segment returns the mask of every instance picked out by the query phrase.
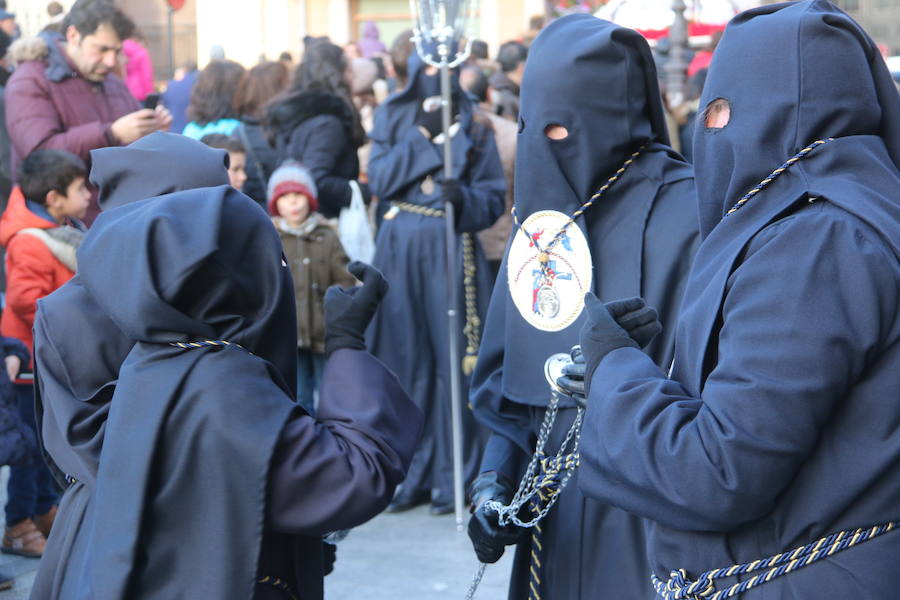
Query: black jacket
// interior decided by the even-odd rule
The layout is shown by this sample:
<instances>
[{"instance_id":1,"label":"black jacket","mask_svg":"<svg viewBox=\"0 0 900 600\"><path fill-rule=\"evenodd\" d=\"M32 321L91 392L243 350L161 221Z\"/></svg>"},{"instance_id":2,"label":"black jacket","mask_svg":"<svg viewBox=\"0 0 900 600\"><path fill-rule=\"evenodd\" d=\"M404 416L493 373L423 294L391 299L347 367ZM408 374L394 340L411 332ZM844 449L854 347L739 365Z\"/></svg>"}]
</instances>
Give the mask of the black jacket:
<instances>
[{"instance_id":1,"label":"black jacket","mask_svg":"<svg viewBox=\"0 0 900 600\"><path fill-rule=\"evenodd\" d=\"M241 191L246 195L265 207L267 203L267 190L268 180L278 164L278 153L268 142L266 133L258 119L251 117L242 117L242 123L235 131L234 135L238 137L244 145L246 150L246 169L247 179Z\"/></svg>"},{"instance_id":2,"label":"black jacket","mask_svg":"<svg viewBox=\"0 0 900 600\"><path fill-rule=\"evenodd\" d=\"M302 91L291 93L271 108L268 114L268 126L277 154L277 163L289 158L299 161L313 174L318 190L319 212L329 219L338 216L341 208L349 206L351 198L349 182L359 176L359 163L357 153L360 140L354 139L352 110L340 97L325 91Z\"/></svg>"}]
</instances>

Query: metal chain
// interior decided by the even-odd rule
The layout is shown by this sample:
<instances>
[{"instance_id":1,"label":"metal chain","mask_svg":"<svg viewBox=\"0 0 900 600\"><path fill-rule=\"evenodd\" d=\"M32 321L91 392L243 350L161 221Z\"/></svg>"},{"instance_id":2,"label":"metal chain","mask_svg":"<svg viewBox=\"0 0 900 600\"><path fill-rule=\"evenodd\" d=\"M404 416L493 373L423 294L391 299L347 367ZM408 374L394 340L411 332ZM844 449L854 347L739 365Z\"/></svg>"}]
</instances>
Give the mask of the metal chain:
<instances>
[{"instance_id":1,"label":"metal chain","mask_svg":"<svg viewBox=\"0 0 900 600\"><path fill-rule=\"evenodd\" d=\"M539 529L539 522L546 517L577 468L579 463L578 453L584 410L579 407L575 419L566 434L555 456L547 459L544 450L557 418L559 406L559 395L554 390L541 424L534 452L513 498L508 505L492 500L485 502L484 508L497 513L499 526L506 526L511 523L519 527ZM485 563L480 563L466 595L466 600L472 600L481 581L486 567ZM561 468L565 473L556 488L544 496L542 490L545 485L552 482L553 475ZM518 515L526 503L531 503L533 517L525 522ZM571 443L571 452L565 453Z\"/></svg>"},{"instance_id":2,"label":"metal chain","mask_svg":"<svg viewBox=\"0 0 900 600\"><path fill-rule=\"evenodd\" d=\"M486 563L480 563L475 573L471 582L466 596L466 600L473 600L476 592L483 578L484 573L486 568Z\"/></svg>"},{"instance_id":3,"label":"metal chain","mask_svg":"<svg viewBox=\"0 0 900 600\"><path fill-rule=\"evenodd\" d=\"M485 503L485 510L492 510L498 514L498 522L501 527L511 523L519 527L532 528L547 515L571 477L578 465L577 455L584 410L578 407L576 417L554 457L548 460L544 452L544 448L555 423L558 412L559 395L554 391L540 428L535 450L513 498L507 506L493 499ZM548 464L562 467L565 473L559 484L558 490L550 495L547 503L541 502L542 509L528 520L523 520L518 516L521 509L541 491L541 484L547 481L547 477L541 477L542 468ZM567 449L570 443L574 444L569 456L576 458L567 460Z\"/></svg>"}]
</instances>

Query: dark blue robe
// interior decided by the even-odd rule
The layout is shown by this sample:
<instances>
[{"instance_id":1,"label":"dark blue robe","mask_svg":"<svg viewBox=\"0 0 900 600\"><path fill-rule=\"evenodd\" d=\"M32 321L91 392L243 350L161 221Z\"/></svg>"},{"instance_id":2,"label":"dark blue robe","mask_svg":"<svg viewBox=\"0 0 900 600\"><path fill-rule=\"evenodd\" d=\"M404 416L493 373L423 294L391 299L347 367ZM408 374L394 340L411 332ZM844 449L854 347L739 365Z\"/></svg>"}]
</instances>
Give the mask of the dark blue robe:
<instances>
[{"instance_id":1,"label":"dark blue robe","mask_svg":"<svg viewBox=\"0 0 900 600\"><path fill-rule=\"evenodd\" d=\"M319 419L313 421L294 401L295 328L285 327L294 317L291 275L280 260L280 243L263 210L228 186L191 189L191 181L227 180L222 153L177 135L152 141L157 152L144 155L145 162L186 150L185 162L196 159L197 171L179 170L164 183L150 177L131 158L133 147L113 150L93 162L103 168L96 181L110 184L110 204L127 205L102 215L80 257L81 273L40 303L35 324L39 419L45 450L54 469L71 477L33 591L33 598L140 598L208 597L263 600L284 598L282 590L254 583L259 575L284 579L304 600L322 598L323 552L321 538L328 531L355 526L385 507L412 456L421 417L392 374L365 351L338 350L326 366ZM181 351L163 342L221 336L248 349ZM162 185L191 190L134 203L132 195ZM204 151L218 158L204 166ZM215 264L234 269L226 277Z\"/></svg>"},{"instance_id":2,"label":"dark blue robe","mask_svg":"<svg viewBox=\"0 0 900 600\"><path fill-rule=\"evenodd\" d=\"M714 57L700 106L721 98L731 103L730 120L724 128L698 130L695 137L696 174L704 239L692 270L679 320L674 368L670 377L634 349L616 349L602 360L593 375L582 442L580 487L586 494L651 519L648 540L652 571L664 581L674 569L684 569L689 581L706 571L773 556L845 529L867 528L900 519L900 406L895 402L900 386L900 176L900 100L874 44L854 21L824 0L766 6L743 13L729 25ZM893 531L739 595L750 600L809 600L825 598L894 599L900 586L900 534ZM736 211L725 215L743 194L809 143L829 137ZM719 590L759 573L718 581Z\"/></svg>"},{"instance_id":3,"label":"dark blue robe","mask_svg":"<svg viewBox=\"0 0 900 600\"><path fill-rule=\"evenodd\" d=\"M430 491L435 504L447 505L453 498L448 307L450 293L458 295L460 308L464 306L462 245L458 235L457 290L447 290L445 227L444 219L401 211L383 221L376 240L374 263L392 284L366 336L372 352L396 373L412 398L426 414L426 430L402 491L404 498ZM418 106L426 96L418 90L424 77L420 61L411 58L409 86L391 98L376 111L369 171L371 189L384 202L398 201L443 210L440 189L443 178L443 146L425 138L414 123ZM458 233L473 233L493 225L504 207L505 181L492 130L484 123L474 120L471 105L459 88L454 75L454 100L459 108L459 131L452 137L453 173L460 180L465 200L456 227ZM481 445L471 413L465 405L469 377L463 377L464 477L469 482L477 471ZM474 248L476 304L475 317L483 320L492 284L490 272L478 241L472 235ZM467 314L461 310L458 336L462 358L467 343L462 330Z\"/></svg>"},{"instance_id":4,"label":"dark blue robe","mask_svg":"<svg viewBox=\"0 0 900 600\"><path fill-rule=\"evenodd\" d=\"M667 367L672 357L675 317L699 233L691 168L669 147L653 62L645 41L637 33L585 15L561 18L543 31L531 48L523 82L516 170L516 208L521 221L538 210L553 209L571 215L642 145L646 149L602 198L571 226L580 228L587 238L593 261L593 291L604 300L633 296L652 297L660 312L665 332L646 349L652 360ZM497 471L511 483L517 483L530 456L551 394L542 369L550 354L569 351L577 342L584 315L560 332L543 332L527 324L512 301L506 281L506 256L491 301L471 397L476 417L492 431L481 467L482 472ZM577 473L543 523L541 593L548 598L637 598L648 595L643 525L640 518L585 497L577 490ZM508 598L517 600L528 596L531 538L519 545ZM564 398L549 450L554 453L576 410ZM548 141L543 131L548 124L563 124L570 133L564 141Z\"/></svg>"}]
</instances>

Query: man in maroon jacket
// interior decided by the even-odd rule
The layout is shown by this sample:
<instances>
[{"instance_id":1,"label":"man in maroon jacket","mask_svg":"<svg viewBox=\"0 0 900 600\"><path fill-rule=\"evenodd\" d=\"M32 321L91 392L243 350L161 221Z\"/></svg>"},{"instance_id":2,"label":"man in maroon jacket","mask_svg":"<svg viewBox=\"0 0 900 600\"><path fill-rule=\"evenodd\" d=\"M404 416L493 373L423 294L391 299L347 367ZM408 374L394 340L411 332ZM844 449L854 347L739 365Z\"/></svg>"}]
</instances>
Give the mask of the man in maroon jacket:
<instances>
[{"instance_id":1,"label":"man in maroon jacket","mask_svg":"<svg viewBox=\"0 0 900 600\"><path fill-rule=\"evenodd\" d=\"M89 165L91 150L103 147L128 144L154 131L167 128L172 116L164 108L142 110L123 82L114 74L122 44L134 31L134 23L109 0L77 0L63 24L63 35L45 31L37 38L28 42L19 58L21 62L6 86L6 121L12 145L12 171L14 178L22 159L35 150L45 148L63 149L78 155ZM86 220L90 223L99 211L94 193Z\"/></svg>"}]
</instances>

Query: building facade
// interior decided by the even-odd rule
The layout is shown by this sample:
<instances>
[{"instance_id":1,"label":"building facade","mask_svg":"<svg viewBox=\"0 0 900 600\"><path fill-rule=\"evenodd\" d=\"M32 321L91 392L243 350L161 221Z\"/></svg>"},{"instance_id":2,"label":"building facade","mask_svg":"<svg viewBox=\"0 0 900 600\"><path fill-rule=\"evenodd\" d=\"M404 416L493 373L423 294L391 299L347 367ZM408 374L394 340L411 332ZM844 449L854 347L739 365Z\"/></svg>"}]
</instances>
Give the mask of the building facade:
<instances>
[{"instance_id":1,"label":"building facade","mask_svg":"<svg viewBox=\"0 0 900 600\"><path fill-rule=\"evenodd\" d=\"M290 51L296 60L302 50L302 40L305 35L328 36L336 43L341 45L359 38L366 22L373 21L379 26L382 41L389 46L398 33L410 26L409 0L186 0L184 7L173 13L173 63L176 68L188 60L195 60L201 67L208 61L211 49L220 45L228 57L249 67L263 58L276 59L283 51ZM527 30L529 18L545 12L545 0L483 0L477 3L478 10L471 20L470 35L488 42L493 54L503 41L520 38ZM168 50L168 6L164 0L117 0L118 4L133 18L146 40L154 61L157 79L166 80L170 74ZM25 35L34 35L48 20L45 0L7 0L9 10L14 11ZM63 0L64 7L70 6L75 0Z\"/></svg>"},{"instance_id":2,"label":"building facade","mask_svg":"<svg viewBox=\"0 0 900 600\"><path fill-rule=\"evenodd\" d=\"M157 80L163 81L169 78L172 69L192 60L203 66L209 59L211 49L218 46L224 49L227 57L250 67L262 58L274 59L287 50L297 59L302 51L302 40L305 35L327 36L340 45L359 38L366 22L373 21L379 26L382 41L388 46L401 31L411 26L409 0L186 0L183 7L172 14L172 66L169 59L169 9L165 0L115 0L135 21L144 37L154 62ZM529 19L548 12L548 0L483 0L476 2L477 12L470 20L470 35L488 42L492 55L504 41L521 38L528 30ZM861 23L877 42L887 47L890 54L900 54L900 0L833 0ZM8 8L16 14L24 35L36 34L47 22L46 6L49 0L7 0ZM75 0L61 0L64 6L70 6ZM549 2L550 9L560 2Z\"/></svg>"}]
</instances>

